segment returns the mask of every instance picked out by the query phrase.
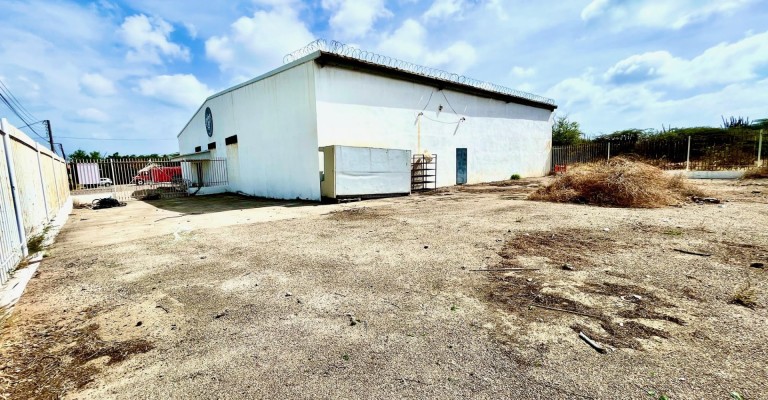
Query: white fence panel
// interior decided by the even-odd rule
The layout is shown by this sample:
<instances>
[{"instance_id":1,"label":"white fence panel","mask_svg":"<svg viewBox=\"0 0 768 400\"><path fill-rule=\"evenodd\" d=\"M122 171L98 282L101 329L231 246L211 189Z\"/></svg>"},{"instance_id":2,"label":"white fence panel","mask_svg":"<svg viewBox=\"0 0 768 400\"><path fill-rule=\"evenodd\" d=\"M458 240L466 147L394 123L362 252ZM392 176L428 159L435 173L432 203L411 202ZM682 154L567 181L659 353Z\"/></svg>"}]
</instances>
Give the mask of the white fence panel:
<instances>
[{"instance_id":1,"label":"white fence panel","mask_svg":"<svg viewBox=\"0 0 768 400\"><path fill-rule=\"evenodd\" d=\"M66 165L65 161L2 119L0 123L0 135L3 139L0 148L0 285L7 281L11 272L27 254L27 238L41 233L46 224L50 222L68 200L69 196Z\"/></svg>"},{"instance_id":2,"label":"white fence panel","mask_svg":"<svg viewBox=\"0 0 768 400\"><path fill-rule=\"evenodd\" d=\"M10 271L20 262L23 257L23 253L19 235L19 231L16 219L9 176L8 166L6 162L6 153L3 145L0 142L0 284L3 284L9 277Z\"/></svg>"}]
</instances>

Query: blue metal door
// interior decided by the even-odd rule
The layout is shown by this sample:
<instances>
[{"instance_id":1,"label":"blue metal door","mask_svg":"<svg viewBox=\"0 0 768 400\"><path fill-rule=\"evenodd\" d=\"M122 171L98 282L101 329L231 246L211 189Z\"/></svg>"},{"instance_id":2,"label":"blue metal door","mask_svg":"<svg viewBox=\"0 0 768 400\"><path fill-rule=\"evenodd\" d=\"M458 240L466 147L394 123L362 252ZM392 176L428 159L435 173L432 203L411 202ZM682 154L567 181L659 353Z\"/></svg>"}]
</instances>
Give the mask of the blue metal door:
<instances>
[{"instance_id":1,"label":"blue metal door","mask_svg":"<svg viewBox=\"0 0 768 400\"><path fill-rule=\"evenodd\" d=\"M456 148L456 184L463 184L467 183L467 148Z\"/></svg>"}]
</instances>

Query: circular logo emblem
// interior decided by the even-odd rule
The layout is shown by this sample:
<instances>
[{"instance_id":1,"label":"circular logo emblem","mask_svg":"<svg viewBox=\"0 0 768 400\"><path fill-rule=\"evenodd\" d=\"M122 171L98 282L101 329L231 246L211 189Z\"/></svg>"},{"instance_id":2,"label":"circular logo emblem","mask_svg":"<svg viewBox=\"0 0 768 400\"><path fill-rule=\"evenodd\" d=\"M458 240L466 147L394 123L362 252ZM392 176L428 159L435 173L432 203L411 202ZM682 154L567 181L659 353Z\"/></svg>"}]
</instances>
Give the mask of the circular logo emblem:
<instances>
[{"instance_id":1,"label":"circular logo emblem","mask_svg":"<svg viewBox=\"0 0 768 400\"><path fill-rule=\"evenodd\" d=\"M205 112L205 124L207 135L212 138L213 132L213 120L212 113L210 107L206 107Z\"/></svg>"}]
</instances>

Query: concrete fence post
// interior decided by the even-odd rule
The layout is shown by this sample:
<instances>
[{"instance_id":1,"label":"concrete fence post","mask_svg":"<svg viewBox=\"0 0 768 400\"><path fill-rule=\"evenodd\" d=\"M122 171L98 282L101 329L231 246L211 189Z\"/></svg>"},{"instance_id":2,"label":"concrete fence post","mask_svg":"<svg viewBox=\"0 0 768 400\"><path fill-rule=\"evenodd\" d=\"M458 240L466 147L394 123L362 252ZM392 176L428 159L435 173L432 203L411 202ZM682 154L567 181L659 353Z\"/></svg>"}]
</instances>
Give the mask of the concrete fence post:
<instances>
[{"instance_id":1,"label":"concrete fence post","mask_svg":"<svg viewBox=\"0 0 768 400\"><path fill-rule=\"evenodd\" d=\"M763 135L764 131L762 128L759 133L758 147L757 156L757 167L761 167L762 165L762 149Z\"/></svg>"},{"instance_id":2,"label":"concrete fence post","mask_svg":"<svg viewBox=\"0 0 768 400\"><path fill-rule=\"evenodd\" d=\"M116 200L117 198L117 192L116 185L117 179L115 175L114 164L114 159L110 158L110 167L111 171L112 189L113 196Z\"/></svg>"},{"instance_id":3,"label":"concrete fence post","mask_svg":"<svg viewBox=\"0 0 768 400\"><path fill-rule=\"evenodd\" d=\"M0 134L2 134L2 139L4 147L9 178L17 228L22 252L22 257L28 256L28 251L26 235L23 223L23 218L21 213L21 209L18 190L16 182L15 170L12 153L12 146L10 142L10 135L7 131L8 122L4 117L0 121Z\"/></svg>"},{"instance_id":4,"label":"concrete fence post","mask_svg":"<svg viewBox=\"0 0 768 400\"><path fill-rule=\"evenodd\" d=\"M45 219L47 223L50 217L49 210L47 202L46 185L42 167L40 147L36 141L35 143L35 147L37 158L37 163L39 176L41 185L42 197L44 206L45 214Z\"/></svg>"},{"instance_id":5,"label":"concrete fence post","mask_svg":"<svg viewBox=\"0 0 768 400\"><path fill-rule=\"evenodd\" d=\"M54 157L55 153L55 151L51 157L52 173L53 175L54 185L56 193L56 208L60 208L62 204L60 196L59 185L57 174L58 165L56 164L58 163Z\"/></svg>"},{"instance_id":6,"label":"concrete fence post","mask_svg":"<svg viewBox=\"0 0 768 400\"><path fill-rule=\"evenodd\" d=\"M607 160L610 160L611 150L611 143L612 142L608 141L607 150Z\"/></svg>"},{"instance_id":7,"label":"concrete fence post","mask_svg":"<svg viewBox=\"0 0 768 400\"><path fill-rule=\"evenodd\" d=\"M688 139L687 149L686 166L686 171L690 171L690 163L691 143L691 137L689 134Z\"/></svg>"}]
</instances>

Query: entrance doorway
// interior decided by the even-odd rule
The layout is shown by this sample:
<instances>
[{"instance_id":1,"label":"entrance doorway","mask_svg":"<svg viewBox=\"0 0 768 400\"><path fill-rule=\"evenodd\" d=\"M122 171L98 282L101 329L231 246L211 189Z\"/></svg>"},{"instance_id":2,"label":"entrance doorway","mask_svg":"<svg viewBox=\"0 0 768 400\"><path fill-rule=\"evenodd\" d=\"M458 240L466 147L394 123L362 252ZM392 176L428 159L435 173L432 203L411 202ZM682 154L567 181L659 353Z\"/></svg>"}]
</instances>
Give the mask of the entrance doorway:
<instances>
[{"instance_id":1,"label":"entrance doorway","mask_svg":"<svg viewBox=\"0 0 768 400\"><path fill-rule=\"evenodd\" d=\"M456 184L463 184L467 183L467 148L456 148Z\"/></svg>"}]
</instances>

